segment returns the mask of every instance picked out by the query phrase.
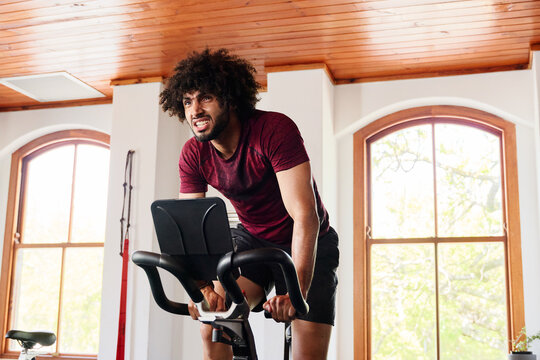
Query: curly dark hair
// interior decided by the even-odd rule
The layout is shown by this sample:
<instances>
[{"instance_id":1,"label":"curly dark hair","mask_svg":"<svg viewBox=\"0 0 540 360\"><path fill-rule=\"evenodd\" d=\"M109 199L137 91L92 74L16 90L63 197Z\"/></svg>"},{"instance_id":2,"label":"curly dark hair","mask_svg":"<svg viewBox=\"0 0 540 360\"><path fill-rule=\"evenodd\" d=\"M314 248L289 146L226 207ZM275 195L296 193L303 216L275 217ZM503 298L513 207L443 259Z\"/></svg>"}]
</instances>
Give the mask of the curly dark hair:
<instances>
[{"instance_id":1,"label":"curly dark hair","mask_svg":"<svg viewBox=\"0 0 540 360\"><path fill-rule=\"evenodd\" d=\"M187 93L198 91L215 95L221 105L234 106L240 119L244 119L252 113L258 100L257 95L260 88L254 77L256 70L248 61L230 53L226 48L213 51L207 49L200 53L194 51L186 58L177 64L174 75L169 79L165 89L160 93L160 103L164 111L168 111L172 115L176 115L182 123L185 119L185 113L183 105L183 96Z\"/></svg>"}]
</instances>

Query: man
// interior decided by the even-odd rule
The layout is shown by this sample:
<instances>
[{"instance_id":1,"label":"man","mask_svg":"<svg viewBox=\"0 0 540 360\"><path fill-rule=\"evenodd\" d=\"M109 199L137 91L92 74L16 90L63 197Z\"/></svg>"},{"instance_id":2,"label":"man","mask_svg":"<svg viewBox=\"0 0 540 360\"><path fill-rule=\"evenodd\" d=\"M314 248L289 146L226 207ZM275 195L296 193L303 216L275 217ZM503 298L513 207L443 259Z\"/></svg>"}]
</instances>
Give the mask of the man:
<instances>
[{"instance_id":1,"label":"man","mask_svg":"<svg viewBox=\"0 0 540 360\"><path fill-rule=\"evenodd\" d=\"M297 318L281 279L267 266L252 265L242 269L238 282L252 308L262 301L275 281L277 294L262 305L277 322L292 321L293 359L326 359L331 330L334 320L335 292L337 284L336 270L339 260L337 233L329 226L328 216L312 179L309 159L297 126L283 114L255 110L259 86L254 77L255 70L252 65L222 49L213 52L207 49L201 53L193 53L178 64L160 99L163 109L179 117L181 122L187 120L194 135L183 147L179 164L181 184L180 198L204 198L209 183L231 201L242 224L236 229L231 229L237 252L258 247L280 247L290 253L297 270L301 290L310 307L310 311L306 316ZM229 346L221 343L211 343L211 326L201 325L204 359L231 359L232 352ZM212 310L225 311L224 292L219 283L202 285L201 289ZM199 314L196 308L190 303L190 314L196 320Z\"/></svg>"}]
</instances>

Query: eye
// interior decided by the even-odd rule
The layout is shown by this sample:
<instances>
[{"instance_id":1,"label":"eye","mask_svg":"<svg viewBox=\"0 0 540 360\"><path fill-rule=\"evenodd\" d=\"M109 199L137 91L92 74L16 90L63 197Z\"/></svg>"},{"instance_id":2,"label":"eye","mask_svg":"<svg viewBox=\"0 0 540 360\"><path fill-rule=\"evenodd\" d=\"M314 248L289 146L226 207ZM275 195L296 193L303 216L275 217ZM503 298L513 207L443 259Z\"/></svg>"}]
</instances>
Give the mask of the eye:
<instances>
[{"instance_id":1,"label":"eye","mask_svg":"<svg viewBox=\"0 0 540 360\"><path fill-rule=\"evenodd\" d=\"M210 95L205 95L202 97L202 101L207 102L214 100L212 99L214 98Z\"/></svg>"},{"instance_id":2,"label":"eye","mask_svg":"<svg viewBox=\"0 0 540 360\"><path fill-rule=\"evenodd\" d=\"M184 107L191 105L191 100L189 99L184 99L183 102Z\"/></svg>"}]
</instances>

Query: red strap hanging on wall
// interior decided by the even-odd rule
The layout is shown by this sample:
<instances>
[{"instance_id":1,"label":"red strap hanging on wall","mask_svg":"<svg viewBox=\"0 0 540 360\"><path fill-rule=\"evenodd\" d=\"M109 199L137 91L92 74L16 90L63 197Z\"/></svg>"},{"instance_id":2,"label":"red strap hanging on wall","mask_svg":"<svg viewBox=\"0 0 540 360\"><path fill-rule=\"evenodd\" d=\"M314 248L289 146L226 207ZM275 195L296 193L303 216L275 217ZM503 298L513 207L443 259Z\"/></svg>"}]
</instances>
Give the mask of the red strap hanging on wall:
<instances>
[{"instance_id":1,"label":"red strap hanging on wall","mask_svg":"<svg viewBox=\"0 0 540 360\"><path fill-rule=\"evenodd\" d=\"M131 183L132 171L132 159L134 151L133 150L129 150L126 157L124 189L124 195L122 211L122 216L120 220L121 226L120 253L122 257L122 276L120 301L119 324L118 330L117 349L116 360L124 360L125 356L125 340L126 318L127 283L129 256L129 231L130 225L131 197L132 187ZM127 220L123 217L126 209L127 204ZM126 229L124 234L124 221L127 221Z\"/></svg>"},{"instance_id":2,"label":"red strap hanging on wall","mask_svg":"<svg viewBox=\"0 0 540 360\"><path fill-rule=\"evenodd\" d=\"M116 360L124 360L125 356L125 338L126 316L127 285L127 274L129 258L129 240L126 238L124 241L123 252L122 259L123 257L122 272L121 294L120 301L119 325L118 332L117 349Z\"/></svg>"}]
</instances>

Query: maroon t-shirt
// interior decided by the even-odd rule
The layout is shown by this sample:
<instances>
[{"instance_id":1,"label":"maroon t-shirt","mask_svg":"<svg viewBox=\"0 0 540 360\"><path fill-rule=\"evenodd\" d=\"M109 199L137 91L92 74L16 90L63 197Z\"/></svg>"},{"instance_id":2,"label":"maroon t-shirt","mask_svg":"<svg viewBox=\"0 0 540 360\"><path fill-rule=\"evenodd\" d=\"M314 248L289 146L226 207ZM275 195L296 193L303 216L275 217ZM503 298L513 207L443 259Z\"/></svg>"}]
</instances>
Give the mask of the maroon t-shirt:
<instances>
[{"instance_id":1,"label":"maroon t-shirt","mask_svg":"<svg viewBox=\"0 0 540 360\"><path fill-rule=\"evenodd\" d=\"M194 137L188 140L182 150L179 163L181 185L180 193L206 193L208 183L228 198L234 207L243 226L254 236L277 244L290 246L293 232L293 221L287 212L282 200L276 176L277 172L289 169L309 160L301 135L295 123L285 115L273 112L266 112L257 110L252 117L242 122L242 131L237 149L231 158L223 160L210 142L199 142ZM320 198L315 182L313 181L320 226L319 236L325 235L329 228L328 214Z\"/></svg>"}]
</instances>

